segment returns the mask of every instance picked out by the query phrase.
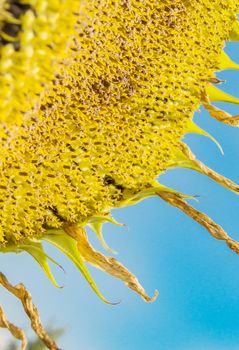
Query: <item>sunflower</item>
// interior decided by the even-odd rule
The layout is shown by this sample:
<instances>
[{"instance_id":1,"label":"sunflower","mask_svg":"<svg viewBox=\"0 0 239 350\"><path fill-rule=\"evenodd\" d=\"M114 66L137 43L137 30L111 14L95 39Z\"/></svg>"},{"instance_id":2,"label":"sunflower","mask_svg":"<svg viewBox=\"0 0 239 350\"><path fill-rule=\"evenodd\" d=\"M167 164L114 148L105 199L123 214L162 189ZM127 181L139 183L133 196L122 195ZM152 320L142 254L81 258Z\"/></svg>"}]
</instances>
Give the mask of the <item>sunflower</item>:
<instances>
[{"instance_id":1,"label":"sunflower","mask_svg":"<svg viewBox=\"0 0 239 350\"><path fill-rule=\"evenodd\" d=\"M45 241L57 247L72 260L101 299L108 302L100 292L85 266L87 262L120 279L146 301L153 301L158 293L151 298L147 295L135 276L113 257L104 255L93 248L88 240L86 228L93 230L104 247L110 251L103 237L102 228L105 222L121 225L111 215L111 209L135 204L148 196L157 196L181 210L205 227L217 239L223 240L234 252L239 253L239 244L205 214L198 211L186 202L192 197L162 185L156 179L168 169L179 167L188 168L201 172L233 191L239 193L238 185L209 168L197 159L182 139L186 133L199 133L216 140L193 122L194 113L202 103L213 117L227 124L238 126L239 118L217 108L212 103L218 101L239 103L238 99L221 91L216 85L221 81L213 74L218 70L239 68L223 51L225 40L239 40L239 26L237 19L238 3L234 0L149 0L95 0L89 1L65 0L24 0L20 1L0 0L0 148L0 251L4 253L26 251L36 260L53 283L57 286L48 264L49 260L57 264L43 249L42 242ZM5 277L1 274L0 282L22 300ZM45 335L41 337L49 348L55 349L57 345L47 342ZM36 328L39 335L39 324Z\"/></svg>"}]
</instances>

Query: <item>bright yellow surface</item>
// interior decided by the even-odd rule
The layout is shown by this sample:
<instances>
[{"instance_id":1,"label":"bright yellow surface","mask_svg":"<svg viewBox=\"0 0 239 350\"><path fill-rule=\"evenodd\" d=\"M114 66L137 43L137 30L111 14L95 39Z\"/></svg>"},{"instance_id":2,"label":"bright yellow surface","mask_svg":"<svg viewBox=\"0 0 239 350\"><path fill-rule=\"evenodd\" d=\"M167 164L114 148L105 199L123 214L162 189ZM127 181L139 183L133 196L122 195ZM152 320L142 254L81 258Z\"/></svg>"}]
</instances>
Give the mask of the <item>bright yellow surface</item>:
<instances>
[{"instance_id":1,"label":"bright yellow surface","mask_svg":"<svg viewBox=\"0 0 239 350\"><path fill-rule=\"evenodd\" d=\"M77 1L26 1L32 7L20 16L21 29L17 35L20 47L16 51L11 43L2 45L0 64L1 147L0 164L0 212L2 232L2 239L18 241L27 236L41 236L47 227L61 227L62 221L73 222L85 222L91 217L119 205L121 201L150 186L155 178L167 168L167 164L173 159L180 140L187 130L188 122L201 102L201 94L213 73L217 69L223 46L235 21L236 1L137 1L87 1L79 7Z\"/></svg>"}]
</instances>

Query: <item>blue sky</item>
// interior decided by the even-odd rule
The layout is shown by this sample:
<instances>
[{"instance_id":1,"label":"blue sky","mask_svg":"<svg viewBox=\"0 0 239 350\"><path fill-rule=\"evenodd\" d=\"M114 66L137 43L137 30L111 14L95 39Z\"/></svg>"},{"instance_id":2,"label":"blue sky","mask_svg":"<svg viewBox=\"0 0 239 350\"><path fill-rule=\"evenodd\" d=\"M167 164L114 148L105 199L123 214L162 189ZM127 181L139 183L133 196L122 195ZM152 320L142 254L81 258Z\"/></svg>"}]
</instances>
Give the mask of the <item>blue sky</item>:
<instances>
[{"instance_id":1,"label":"blue sky","mask_svg":"<svg viewBox=\"0 0 239 350\"><path fill-rule=\"evenodd\" d=\"M1 269L14 284L22 280L32 293L35 302L39 307L44 323L65 327L67 331L59 343L63 350L212 350L235 350L239 348L239 257L227 248L225 244L212 238L205 229L177 210L157 198L151 198L134 206L113 211L115 219L128 225L126 229L107 224L105 228L105 237L110 246L119 252L118 259L136 274L150 296L157 288L160 293L156 302L147 304L120 282L93 268L89 268L105 296L113 301L123 301L117 306L105 305L95 296L74 266L54 249L49 250L67 271L65 275L52 267L59 282L66 286L58 291L49 282L32 259L25 254L16 255L10 254L0 256ZM200 195L199 202L191 203L198 209L207 213L217 222L222 225L231 236L239 240L239 201L237 196L204 176L188 170L170 170L160 178L160 182L186 193ZM239 138L238 129L223 125L209 117L204 110L195 115L196 122L219 140L226 154L222 156L214 144L206 138L198 135L187 135L185 139L199 159L215 170L239 183ZM10 319L29 330L29 325L20 309L19 304L2 289L0 289L1 302ZM234 95L239 96L239 72L230 71L218 74L228 82L220 87ZM239 48L237 43L230 43L226 49L234 59L239 61ZM224 106L230 113L239 114L239 106ZM90 238L96 247L101 248L91 233ZM1 331L0 335L7 338L7 332Z\"/></svg>"}]
</instances>

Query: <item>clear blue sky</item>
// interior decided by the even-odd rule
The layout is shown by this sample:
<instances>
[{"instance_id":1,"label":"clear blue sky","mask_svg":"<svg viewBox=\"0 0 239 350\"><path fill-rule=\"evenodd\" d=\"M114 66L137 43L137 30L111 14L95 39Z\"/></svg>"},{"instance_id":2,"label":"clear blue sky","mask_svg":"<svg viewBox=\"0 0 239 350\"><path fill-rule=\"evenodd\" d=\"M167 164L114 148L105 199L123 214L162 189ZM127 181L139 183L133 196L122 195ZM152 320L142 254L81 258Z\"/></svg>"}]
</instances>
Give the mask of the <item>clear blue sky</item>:
<instances>
[{"instance_id":1,"label":"clear blue sky","mask_svg":"<svg viewBox=\"0 0 239 350\"><path fill-rule=\"evenodd\" d=\"M118 259L137 275L149 294L153 295L154 289L158 289L160 293L156 302L147 304L120 282L103 273L92 268L90 270L105 296L113 301L122 300L119 306L109 306L102 303L92 292L89 287L73 265L65 258L54 250L50 250L67 271L66 275L54 269L59 282L66 286L58 291L49 282L32 259L24 254L0 255L1 269L13 283L17 283L22 280L31 291L35 302L39 307L44 322L68 328L60 343L63 350L230 350L239 350L239 257L227 248L225 244L214 239L201 227L176 209L156 198L150 198L135 206L114 211L114 216L120 221L127 224L129 228L121 228L108 224L105 228L105 236L110 246L119 252ZM188 170L172 170L159 179L162 183L187 193L201 195L199 203L193 203L197 208L207 213L227 230L234 238L239 240L239 197L203 176ZM239 183L239 133L238 129L223 125L212 119L203 110L195 115L196 122L218 139L226 154L222 156L214 144L206 138L196 135L188 135L185 139L200 160L217 171ZM29 325L20 311L18 303L0 288L0 298L10 318L27 329ZM239 72L229 71L219 75L228 81L221 88L239 97ZM234 59L239 61L239 45L231 42L227 50ZM239 106L227 106L226 110L239 115ZM98 244L92 235L92 240L99 249Z\"/></svg>"}]
</instances>

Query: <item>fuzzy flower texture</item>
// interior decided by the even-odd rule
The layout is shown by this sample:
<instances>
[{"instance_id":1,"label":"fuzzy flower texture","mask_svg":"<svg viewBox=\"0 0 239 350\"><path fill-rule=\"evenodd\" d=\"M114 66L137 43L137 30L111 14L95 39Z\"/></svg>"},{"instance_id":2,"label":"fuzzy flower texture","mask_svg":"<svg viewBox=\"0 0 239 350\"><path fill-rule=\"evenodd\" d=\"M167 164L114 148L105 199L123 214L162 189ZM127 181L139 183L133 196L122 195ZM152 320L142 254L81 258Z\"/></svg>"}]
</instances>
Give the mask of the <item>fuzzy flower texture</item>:
<instances>
[{"instance_id":1,"label":"fuzzy flower texture","mask_svg":"<svg viewBox=\"0 0 239 350\"><path fill-rule=\"evenodd\" d=\"M53 283L57 286L48 264L48 260L58 264L43 251L42 241L56 246L74 262L96 293L106 302L84 264L89 263L120 279L147 301L154 300L147 295L135 276L114 258L96 251L88 241L86 227L92 229L105 248L109 250L102 234L102 227L107 221L120 226L110 214L111 209L131 205L149 196L157 196L181 210L201 224L217 239L223 240L234 252L239 253L239 244L227 235L221 227L187 203L188 196L160 184L156 179L168 169L176 167L189 168L200 172L238 193L239 187L228 179L218 174L198 160L181 140L186 133L198 133L213 138L193 122L193 115L202 103L213 117L227 124L239 126L239 118L217 108L210 102L221 101L239 104L238 99L221 91L216 84L220 82L213 73L219 70L239 68L223 51L225 40L239 40L239 26L237 21L238 1L234 0L62 0L0 0L0 224L0 251L4 253L26 251L36 260Z\"/></svg>"}]
</instances>

